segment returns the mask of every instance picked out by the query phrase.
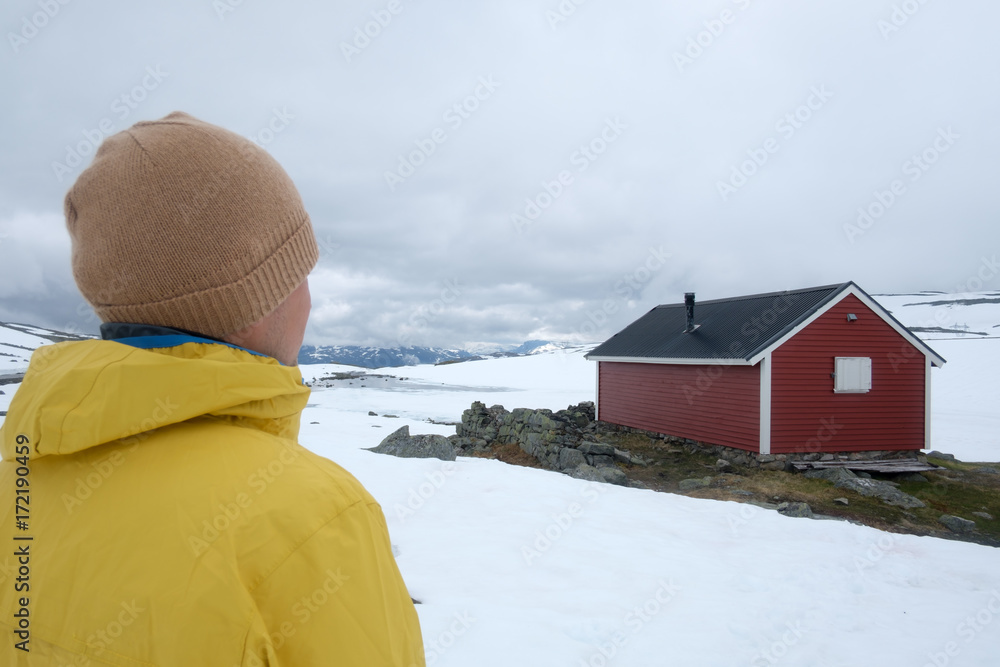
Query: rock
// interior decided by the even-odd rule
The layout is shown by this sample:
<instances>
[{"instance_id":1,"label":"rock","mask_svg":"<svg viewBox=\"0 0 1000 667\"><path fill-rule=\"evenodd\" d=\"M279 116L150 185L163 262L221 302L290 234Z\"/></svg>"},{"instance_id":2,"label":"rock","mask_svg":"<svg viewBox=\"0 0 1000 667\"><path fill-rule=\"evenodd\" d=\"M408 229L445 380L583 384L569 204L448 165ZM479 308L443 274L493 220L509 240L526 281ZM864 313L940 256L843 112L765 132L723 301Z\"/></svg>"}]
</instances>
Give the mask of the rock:
<instances>
[{"instance_id":1,"label":"rock","mask_svg":"<svg viewBox=\"0 0 1000 667\"><path fill-rule=\"evenodd\" d=\"M483 439L474 437L467 437L452 435L447 438L456 449L464 452L469 451L485 451L489 449L489 443Z\"/></svg>"},{"instance_id":2,"label":"rock","mask_svg":"<svg viewBox=\"0 0 1000 667\"><path fill-rule=\"evenodd\" d=\"M995 518L992 515L986 512L980 511L972 512L973 515L986 520L991 521Z\"/></svg>"},{"instance_id":3,"label":"rock","mask_svg":"<svg viewBox=\"0 0 1000 667\"><path fill-rule=\"evenodd\" d=\"M760 455L757 459L760 464L765 464L774 462L777 460L775 456L768 454L763 454L765 455Z\"/></svg>"},{"instance_id":4,"label":"rock","mask_svg":"<svg viewBox=\"0 0 1000 667\"><path fill-rule=\"evenodd\" d=\"M863 471L859 471L855 473L857 477L865 479L872 479L872 475L870 473Z\"/></svg>"},{"instance_id":5,"label":"rock","mask_svg":"<svg viewBox=\"0 0 1000 667\"><path fill-rule=\"evenodd\" d=\"M571 477L578 479L595 482L605 483L605 478L597 468L586 464L581 464L576 469L569 473Z\"/></svg>"},{"instance_id":6,"label":"rock","mask_svg":"<svg viewBox=\"0 0 1000 667\"><path fill-rule=\"evenodd\" d=\"M804 477L812 479L822 479L836 484L844 480L858 478L853 472L845 468L837 468L830 468L815 470L811 470L804 473Z\"/></svg>"},{"instance_id":7,"label":"rock","mask_svg":"<svg viewBox=\"0 0 1000 667\"><path fill-rule=\"evenodd\" d=\"M820 457L820 461L825 462L833 461L837 458L832 454L827 453L829 454L824 454Z\"/></svg>"},{"instance_id":8,"label":"rock","mask_svg":"<svg viewBox=\"0 0 1000 667\"><path fill-rule=\"evenodd\" d=\"M948 529L957 534L966 534L976 531L976 526L975 522L959 517L951 515L943 515L939 518L939 522L946 526Z\"/></svg>"},{"instance_id":9,"label":"rock","mask_svg":"<svg viewBox=\"0 0 1000 667\"><path fill-rule=\"evenodd\" d=\"M592 461L592 465L599 468L611 467L615 465L615 459L611 456L595 455L591 457Z\"/></svg>"},{"instance_id":10,"label":"rock","mask_svg":"<svg viewBox=\"0 0 1000 667\"><path fill-rule=\"evenodd\" d=\"M734 468L731 462L724 459L720 459L716 461L715 468L720 473L729 473L733 472Z\"/></svg>"},{"instance_id":11,"label":"rock","mask_svg":"<svg viewBox=\"0 0 1000 667\"><path fill-rule=\"evenodd\" d=\"M913 472L908 473L903 473L896 476L894 481L901 482L908 482L927 483L928 479L919 473Z\"/></svg>"},{"instance_id":12,"label":"rock","mask_svg":"<svg viewBox=\"0 0 1000 667\"><path fill-rule=\"evenodd\" d=\"M786 466L786 462L774 460L766 463L761 463L760 469L768 471L783 471Z\"/></svg>"},{"instance_id":13,"label":"rock","mask_svg":"<svg viewBox=\"0 0 1000 667\"><path fill-rule=\"evenodd\" d=\"M786 516L798 518L813 518L813 513L811 508L808 504L800 502L781 502L777 508L778 512Z\"/></svg>"},{"instance_id":14,"label":"rock","mask_svg":"<svg viewBox=\"0 0 1000 667\"><path fill-rule=\"evenodd\" d=\"M834 499L833 502L840 505L847 506L849 505L849 501L848 499L843 497L839 497Z\"/></svg>"},{"instance_id":15,"label":"rock","mask_svg":"<svg viewBox=\"0 0 1000 667\"><path fill-rule=\"evenodd\" d=\"M377 413L373 411L369 411L368 414L368 416L378 416L378 414Z\"/></svg>"},{"instance_id":16,"label":"rock","mask_svg":"<svg viewBox=\"0 0 1000 667\"><path fill-rule=\"evenodd\" d=\"M632 464L633 458L628 452L614 448L614 458L616 462L622 463L627 465Z\"/></svg>"},{"instance_id":17,"label":"rock","mask_svg":"<svg viewBox=\"0 0 1000 667\"><path fill-rule=\"evenodd\" d=\"M868 479L853 478L855 479L844 479L834 485L838 488L842 488L854 491L866 497L876 497L888 504L908 509L920 508L925 507L924 503L918 499L901 491L891 484L884 482Z\"/></svg>"},{"instance_id":18,"label":"rock","mask_svg":"<svg viewBox=\"0 0 1000 667\"><path fill-rule=\"evenodd\" d=\"M384 418L390 418L395 419L399 418L398 415L390 414L386 414L385 413Z\"/></svg>"},{"instance_id":19,"label":"rock","mask_svg":"<svg viewBox=\"0 0 1000 667\"><path fill-rule=\"evenodd\" d=\"M559 453L557 465L560 470L571 470L586 464L586 459L583 453L576 449L565 447L559 450Z\"/></svg>"},{"instance_id":20,"label":"rock","mask_svg":"<svg viewBox=\"0 0 1000 667\"><path fill-rule=\"evenodd\" d=\"M983 467L974 468L972 472L984 474L995 475L1000 475L1000 471L996 468L983 466Z\"/></svg>"},{"instance_id":21,"label":"rock","mask_svg":"<svg viewBox=\"0 0 1000 667\"><path fill-rule=\"evenodd\" d=\"M405 458L435 458L447 461L456 461L456 450L446 437L435 434L423 434L411 436L408 425L402 427L389 435L376 447L369 450L375 453L384 454Z\"/></svg>"},{"instance_id":22,"label":"rock","mask_svg":"<svg viewBox=\"0 0 1000 667\"><path fill-rule=\"evenodd\" d=\"M641 481L637 480L629 480L628 484L629 488L634 488L647 490L650 488L646 484Z\"/></svg>"},{"instance_id":23,"label":"rock","mask_svg":"<svg viewBox=\"0 0 1000 667\"><path fill-rule=\"evenodd\" d=\"M629 484L626 474L623 471L616 467L609 467L599 468L599 471L605 482L621 486L628 486Z\"/></svg>"},{"instance_id":24,"label":"rock","mask_svg":"<svg viewBox=\"0 0 1000 667\"><path fill-rule=\"evenodd\" d=\"M936 458L941 460L952 461L958 461L954 455L940 452L935 450L933 450L927 453L927 458Z\"/></svg>"},{"instance_id":25,"label":"rock","mask_svg":"<svg viewBox=\"0 0 1000 667\"><path fill-rule=\"evenodd\" d=\"M586 455L596 455L614 457L615 452L615 448L611 445L593 442L584 442L579 446L579 450Z\"/></svg>"},{"instance_id":26,"label":"rock","mask_svg":"<svg viewBox=\"0 0 1000 667\"><path fill-rule=\"evenodd\" d=\"M834 483L835 487L853 491L867 497L877 497L888 504L908 509L924 507L924 503L918 499L902 492L892 483L862 478L845 468L841 467L807 471L804 476L813 479L823 479Z\"/></svg>"},{"instance_id":27,"label":"rock","mask_svg":"<svg viewBox=\"0 0 1000 667\"><path fill-rule=\"evenodd\" d=\"M713 477L707 476L703 478L695 478L682 480L679 484L679 491L691 491L709 487Z\"/></svg>"}]
</instances>

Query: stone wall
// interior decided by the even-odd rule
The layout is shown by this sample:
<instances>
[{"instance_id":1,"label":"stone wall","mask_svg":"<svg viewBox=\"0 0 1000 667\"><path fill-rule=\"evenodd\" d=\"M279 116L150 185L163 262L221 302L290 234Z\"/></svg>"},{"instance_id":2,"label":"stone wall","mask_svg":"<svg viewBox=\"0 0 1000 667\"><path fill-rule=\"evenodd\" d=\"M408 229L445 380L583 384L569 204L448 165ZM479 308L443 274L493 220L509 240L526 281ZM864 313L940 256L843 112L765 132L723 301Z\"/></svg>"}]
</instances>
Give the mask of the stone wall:
<instances>
[{"instance_id":1,"label":"stone wall","mask_svg":"<svg viewBox=\"0 0 1000 667\"><path fill-rule=\"evenodd\" d=\"M646 465L644 461L612 446L598 441L602 433L606 433L605 425L594 420L595 411L593 402L584 402L556 412L545 409L538 410L519 408L509 411L499 404L488 408L482 402L475 402L463 414L452 443L461 450L481 450L496 444L516 444L525 452L537 459L543 467L569 473L578 477L627 485L627 478L616 464Z\"/></svg>"}]
</instances>

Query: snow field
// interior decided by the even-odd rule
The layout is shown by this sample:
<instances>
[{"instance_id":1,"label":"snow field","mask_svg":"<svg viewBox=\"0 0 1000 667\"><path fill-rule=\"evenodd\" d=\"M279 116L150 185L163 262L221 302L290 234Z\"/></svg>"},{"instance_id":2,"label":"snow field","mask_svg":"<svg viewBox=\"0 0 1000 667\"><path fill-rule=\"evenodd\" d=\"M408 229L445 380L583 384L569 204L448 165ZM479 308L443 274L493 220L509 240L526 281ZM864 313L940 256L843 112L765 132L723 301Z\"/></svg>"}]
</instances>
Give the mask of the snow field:
<instances>
[{"instance_id":1,"label":"snow field","mask_svg":"<svg viewBox=\"0 0 1000 667\"><path fill-rule=\"evenodd\" d=\"M456 420L473 399L512 407L560 407L593 397L594 368L579 351L388 371L412 379L413 389L334 388L315 391L303 417L302 444L352 470L382 505L405 580L419 605L429 665L649 666L678 665L921 665L949 664L994 666L1000 649L1000 578L994 549L971 544L887 533L842 522L788 518L756 507L583 482L555 473L511 466L490 460L462 458L455 462L397 459L362 451L406 423L413 433L454 433L454 427L425 423L426 416ZM981 364L959 363L951 368L983 369ZM319 376L331 368L302 368Z\"/></svg>"}]
</instances>

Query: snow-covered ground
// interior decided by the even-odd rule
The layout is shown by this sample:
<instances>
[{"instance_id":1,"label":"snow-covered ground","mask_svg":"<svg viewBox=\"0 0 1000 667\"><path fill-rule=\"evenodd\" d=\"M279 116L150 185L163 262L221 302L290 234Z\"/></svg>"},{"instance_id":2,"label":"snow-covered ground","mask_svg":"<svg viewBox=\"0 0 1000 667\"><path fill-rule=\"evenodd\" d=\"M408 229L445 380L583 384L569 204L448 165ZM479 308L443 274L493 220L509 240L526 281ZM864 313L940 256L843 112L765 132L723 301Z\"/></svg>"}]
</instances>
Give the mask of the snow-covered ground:
<instances>
[{"instance_id":1,"label":"snow-covered ground","mask_svg":"<svg viewBox=\"0 0 1000 667\"><path fill-rule=\"evenodd\" d=\"M493 461L461 458L456 463L389 458L362 451L405 423L415 433L454 433L453 427L429 424L424 419L455 420L472 401L557 409L593 396L594 370L578 350L527 357L405 369L405 382L372 380L315 391L304 417L301 442L352 470L382 503L405 579L417 600L430 664L460 666L701 665L996 665L1000 650L1000 578L996 550L971 544L889 534L841 522L792 519L751 506L580 482L555 473L514 467ZM302 367L309 379L347 367Z\"/></svg>"},{"instance_id":2,"label":"snow-covered ground","mask_svg":"<svg viewBox=\"0 0 1000 667\"><path fill-rule=\"evenodd\" d=\"M1000 293L975 293L955 294L921 293L905 295L875 295L876 300L907 326L916 329L920 337L948 361L944 368L932 370L932 442L935 449L955 454L959 459L971 461L1000 461L1000 364Z\"/></svg>"},{"instance_id":3,"label":"snow-covered ground","mask_svg":"<svg viewBox=\"0 0 1000 667\"><path fill-rule=\"evenodd\" d=\"M1000 659L1000 571L997 550L968 543L893 534L840 522L788 518L756 507L583 482L555 473L511 466L489 460L461 458L455 462L391 458L366 451L399 426L409 425L412 433L454 433L454 427L426 421L456 421L474 399L514 407L559 408L594 397L594 368L577 348L534 356L388 370L399 379L370 378L314 391L302 420L302 444L340 463L358 477L382 504L404 577L418 605L430 666L715 666L862 666L875 665L995 667ZM968 460L999 460L995 379L1000 368L999 340L966 336L930 344L950 362L934 375L934 446ZM340 366L303 366L307 380L356 369ZM15 385L6 385L0 408L5 411ZM900 306L893 309L905 324L915 324Z\"/></svg>"}]
</instances>

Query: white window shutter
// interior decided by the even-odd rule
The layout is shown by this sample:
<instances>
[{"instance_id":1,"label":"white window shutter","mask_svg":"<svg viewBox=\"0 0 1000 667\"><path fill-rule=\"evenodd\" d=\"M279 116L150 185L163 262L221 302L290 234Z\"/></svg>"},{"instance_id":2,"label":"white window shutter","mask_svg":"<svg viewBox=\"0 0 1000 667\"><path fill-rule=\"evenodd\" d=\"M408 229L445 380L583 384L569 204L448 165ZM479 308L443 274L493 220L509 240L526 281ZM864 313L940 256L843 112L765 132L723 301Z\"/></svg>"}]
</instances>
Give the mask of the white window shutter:
<instances>
[{"instance_id":1,"label":"white window shutter","mask_svg":"<svg viewBox=\"0 0 1000 667\"><path fill-rule=\"evenodd\" d=\"M835 393L868 393L872 387L872 370L871 357L835 357L834 389Z\"/></svg>"}]
</instances>

